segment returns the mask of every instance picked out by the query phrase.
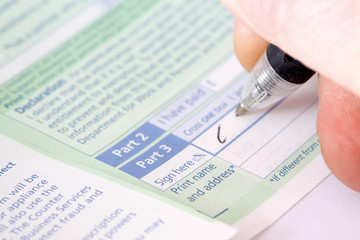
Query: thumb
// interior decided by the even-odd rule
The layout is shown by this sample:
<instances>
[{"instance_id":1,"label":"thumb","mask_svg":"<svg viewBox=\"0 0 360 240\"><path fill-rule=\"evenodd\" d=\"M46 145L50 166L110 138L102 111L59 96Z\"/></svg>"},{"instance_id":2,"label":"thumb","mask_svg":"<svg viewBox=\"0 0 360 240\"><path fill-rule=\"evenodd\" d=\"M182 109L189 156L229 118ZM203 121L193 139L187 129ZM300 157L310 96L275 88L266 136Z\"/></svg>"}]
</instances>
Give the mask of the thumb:
<instances>
[{"instance_id":1,"label":"thumb","mask_svg":"<svg viewBox=\"0 0 360 240\"><path fill-rule=\"evenodd\" d=\"M223 4L234 14L237 19L244 23L252 30L268 41L280 47L285 51L322 75L329 78L360 96L360 28L360 1L356 0L316 0L318 1L309 0L222 0Z\"/></svg>"}]
</instances>

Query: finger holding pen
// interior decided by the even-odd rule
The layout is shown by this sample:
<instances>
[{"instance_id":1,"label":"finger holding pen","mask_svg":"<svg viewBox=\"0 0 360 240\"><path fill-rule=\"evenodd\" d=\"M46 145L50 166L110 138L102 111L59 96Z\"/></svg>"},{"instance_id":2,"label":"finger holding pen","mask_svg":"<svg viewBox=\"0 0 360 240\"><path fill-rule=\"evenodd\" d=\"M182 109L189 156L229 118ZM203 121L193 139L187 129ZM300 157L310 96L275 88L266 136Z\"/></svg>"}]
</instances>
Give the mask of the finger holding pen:
<instances>
[{"instance_id":1,"label":"finger holding pen","mask_svg":"<svg viewBox=\"0 0 360 240\"><path fill-rule=\"evenodd\" d=\"M221 0L235 16L236 20L234 31L234 44L237 57L248 71L253 67L265 50L268 41L272 42L291 55L300 60L306 65L319 72L319 109L317 123L317 130L320 140L323 157L331 170L343 183L360 192L360 59L360 9L360 2L355 0L345 0L340 2L335 0L323 0L319 1L303 0L292 1L286 0Z\"/></svg>"}]
</instances>

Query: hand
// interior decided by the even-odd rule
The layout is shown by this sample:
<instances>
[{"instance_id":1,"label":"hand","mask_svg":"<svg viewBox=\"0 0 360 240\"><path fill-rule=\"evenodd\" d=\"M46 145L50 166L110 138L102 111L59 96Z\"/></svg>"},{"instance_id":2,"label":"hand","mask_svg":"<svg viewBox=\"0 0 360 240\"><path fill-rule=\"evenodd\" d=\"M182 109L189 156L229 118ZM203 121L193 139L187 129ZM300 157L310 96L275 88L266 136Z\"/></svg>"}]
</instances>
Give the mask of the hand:
<instances>
[{"instance_id":1,"label":"hand","mask_svg":"<svg viewBox=\"0 0 360 240\"><path fill-rule=\"evenodd\" d=\"M223 4L235 15L234 40L235 51L239 60L249 72L264 51L269 41L273 43L292 56L319 73L319 108L317 122L317 131L321 145L322 154L330 170L345 184L355 190L360 191L360 13L360 1L356 0L260 0L222 0Z\"/></svg>"}]
</instances>

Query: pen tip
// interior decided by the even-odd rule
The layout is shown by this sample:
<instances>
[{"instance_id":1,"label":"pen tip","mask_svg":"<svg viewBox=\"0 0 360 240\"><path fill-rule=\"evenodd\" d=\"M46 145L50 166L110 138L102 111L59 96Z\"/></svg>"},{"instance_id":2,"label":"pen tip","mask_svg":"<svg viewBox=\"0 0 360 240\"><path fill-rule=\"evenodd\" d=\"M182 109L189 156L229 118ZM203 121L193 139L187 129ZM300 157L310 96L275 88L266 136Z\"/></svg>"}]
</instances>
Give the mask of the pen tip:
<instances>
[{"instance_id":1,"label":"pen tip","mask_svg":"<svg viewBox=\"0 0 360 240\"><path fill-rule=\"evenodd\" d=\"M244 114L247 110L243 107L243 104L239 104L236 109L236 115L237 117Z\"/></svg>"}]
</instances>

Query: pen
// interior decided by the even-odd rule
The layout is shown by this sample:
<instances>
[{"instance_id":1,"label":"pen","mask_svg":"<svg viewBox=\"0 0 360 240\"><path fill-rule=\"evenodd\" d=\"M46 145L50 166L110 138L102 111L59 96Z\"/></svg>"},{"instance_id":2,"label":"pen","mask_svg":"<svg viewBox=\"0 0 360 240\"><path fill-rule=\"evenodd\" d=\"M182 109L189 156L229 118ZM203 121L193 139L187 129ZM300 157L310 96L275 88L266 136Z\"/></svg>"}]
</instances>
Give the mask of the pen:
<instances>
[{"instance_id":1,"label":"pen","mask_svg":"<svg viewBox=\"0 0 360 240\"><path fill-rule=\"evenodd\" d=\"M236 110L236 116L239 116L245 113L246 111L262 109L275 103L294 92L299 87L313 76L316 73L302 64L302 63L288 55L275 45L269 44L266 49L266 51L255 66L243 88L241 94L241 100Z\"/></svg>"}]
</instances>

